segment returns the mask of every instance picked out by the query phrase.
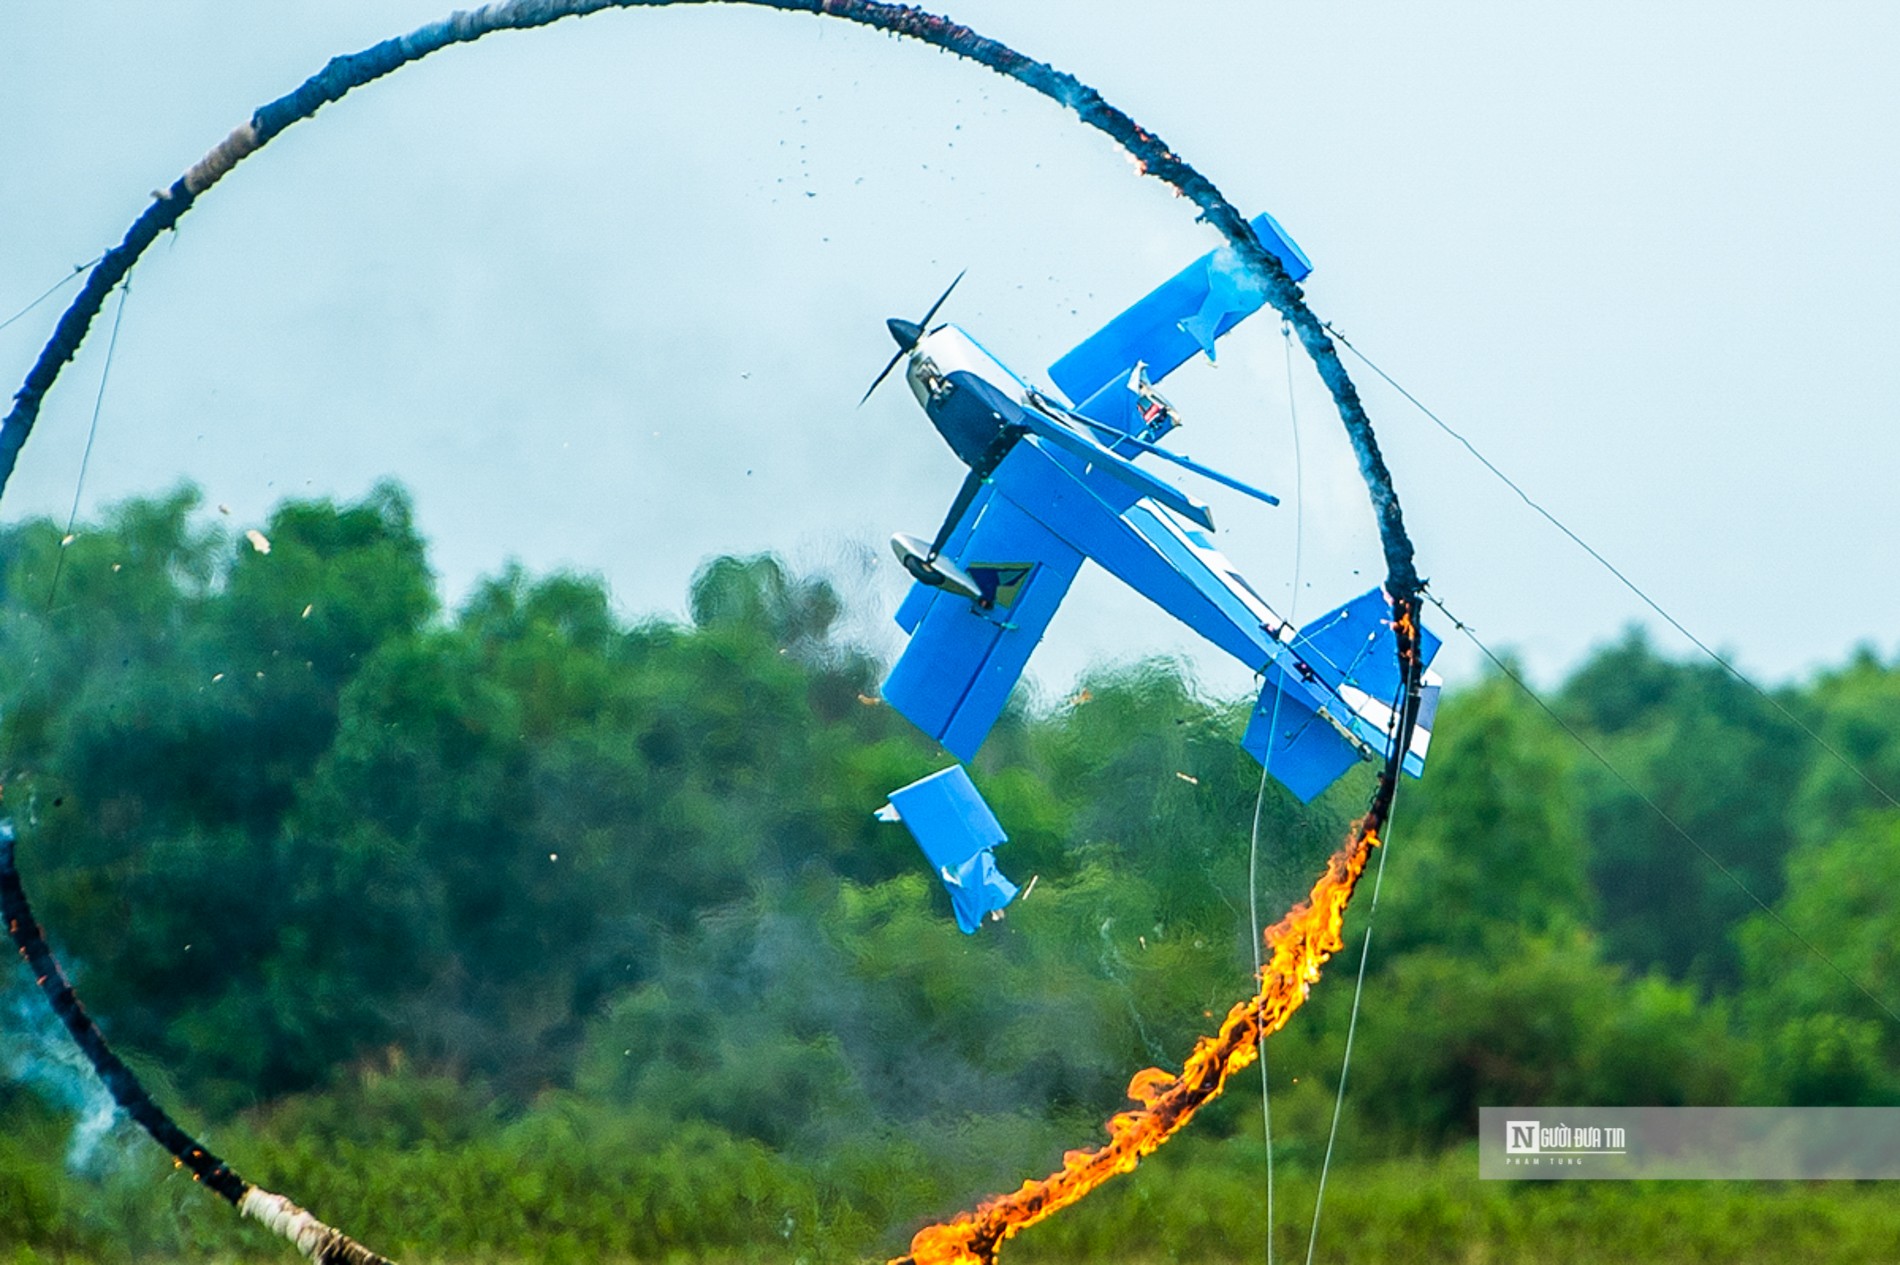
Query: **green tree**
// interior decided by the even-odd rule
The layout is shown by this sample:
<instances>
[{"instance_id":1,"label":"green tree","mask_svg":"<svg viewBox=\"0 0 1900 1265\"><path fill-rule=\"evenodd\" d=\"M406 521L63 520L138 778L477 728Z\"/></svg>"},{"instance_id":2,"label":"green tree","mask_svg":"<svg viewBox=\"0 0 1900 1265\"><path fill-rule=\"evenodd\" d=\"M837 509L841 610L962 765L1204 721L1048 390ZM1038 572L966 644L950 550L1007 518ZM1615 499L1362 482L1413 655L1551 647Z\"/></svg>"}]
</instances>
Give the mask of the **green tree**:
<instances>
[{"instance_id":1,"label":"green tree","mask_svg":"<svg viewBox=\"0 0 1900 1265\"><path fill-rule=\"evenodd\" d=\"M375 1009L358 984L302 971L331 907L347 907L349 871L284 831L300 783L336 732L341 696L366 654L419 628L434 612L433 588L404 496L382 486L356 505L290 502L277 510L255 544L198 524L195 490L119 506L61 550L51 523L28 523L10 531L8 602L0 616L0 668L10 805L23 812L43 909L86 972L87 994L120 1039L165 1054L245 1095L301 1081L350 1048L355 1025L326 1024L325 993L350 1000L353 1020ZM58 570L57 601L22 596L49 593Z\"/></svg>"},{"instance_id":2,"label":"green tree","mask_svg":"<svg viewBox=\"0 0 1900 1265\"><path fill-rule=\"evenodd\" d=\"M1747 921L1740 935L1745 972L1741 1011L1766 1053L1756 1094L1765 1100L1805 1105L1883 1105L1900 1101L1900 1026L1891 1013L1900 1008L1893 982L1900 977L1900 813L1867 813L1831 840L1806 844L1790 859L1786 893L1775 909L1779 920L1760 913Z\"/></svg>"},{"instance_id":3,"label":"green tree","mask_svg":"<svg viewBox=\"0 0 1900 1265\"><path fill-rule=\"evenodd\" d=\"M1594 908L1586 872L1587 856L1583 826L1571 804L1577 769L1575 752L1563 735L1505 677L1493 676L1446 699L1439 710L1426 778L1401 787L1392 833L1389 871L1381 888L1379 931L1382 957L1430 946L1468 957L1515 952L1526 937L1570 935L1591 924Z\"/></svg>"},{"instance_id":4,"label":"green tree","mask_svg":"<svg viewBox=\"0 0 1900 1265\"><path fill-rule=\"evenodd\" d=\"M1900 712L1900 667L1881 661L1872 650L1863 647L1839 670L1821 675L1809 692L1820 737L1841 757L1815 750L1794 802L1793 822L1797 837L1806 844L1836 837L1864 813L1891 810L1900 794L1900 728L1893 720Z\"/></svg>"},{"instance_id":5,"label":"green tree","mask_svg":"<svg viewBox=\"0 0 1900 1265\"><path fill-rule=\"evenodd\" d=\"M1756 907L1750 894L1771 903L1780 892L1784 860L1793 842L1787 808L1809 765L1811 748L1788 716L1715 664L1670 662L1657 655L1640 631L1632 630L1621 642L1596 654L1565 683L1560 708L1641 795L1591 761L1582 767L1581 815L1592 840L1590 875L1601 902L1602 932L1608 954L1643 971L1651 967L1716 988L1733 987L1741 968L1732 932ZM1714 864L1663 820L1644 795L1721 863ZM1784 691L1781 704L1796 713L1806 708L1799 697Z\"/></svg>"}]
</instances>

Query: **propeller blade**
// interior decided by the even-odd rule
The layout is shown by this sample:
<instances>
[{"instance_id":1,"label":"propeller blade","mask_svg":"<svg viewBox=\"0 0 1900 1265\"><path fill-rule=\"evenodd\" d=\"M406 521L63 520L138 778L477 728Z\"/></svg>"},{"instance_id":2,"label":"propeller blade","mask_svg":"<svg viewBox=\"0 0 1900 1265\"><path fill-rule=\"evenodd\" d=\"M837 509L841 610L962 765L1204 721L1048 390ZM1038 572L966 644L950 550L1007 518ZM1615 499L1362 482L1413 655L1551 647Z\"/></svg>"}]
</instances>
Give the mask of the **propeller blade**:
<instances>
[{"instance_id":1,"label":"propeller blade","mask_svg":"<svg viewBox=\"0 0 1900 1265\"><path fill-rule=\"evenodd\" d=\"M860 400L859 407L863 404L904 357L915 347L916 343L927 330L930 321L948 298L966 273L967 269L958 274L915 326L896 320L888 321L887 326L899 344L899 349L876 378ZM905 338L910 335L908 344Z\"/></svg>"},{"instance_id":2,"label":"propeller blade","mask_svg":"<svg viewBox=\"0 0 1900 1265\"><path fill-rule=\"evenodd\" d=\"M908 349L900 346L898 350L875 379L861 398L858 407L862 406L882 383L889 374L908 353Z\"/></svg>"},{"instance_id":3,"label":"propeller blade","mask_svg":"<svg viewBox=\"0 0 1900 1265\"><path fill-rule=\"evenodd\" d=\"M927 330L931 319L943 305L967 271L967 269L958 274L935 303L933 303L922 319L917 323L922 329Z\"/></svg>"}]
</instances>

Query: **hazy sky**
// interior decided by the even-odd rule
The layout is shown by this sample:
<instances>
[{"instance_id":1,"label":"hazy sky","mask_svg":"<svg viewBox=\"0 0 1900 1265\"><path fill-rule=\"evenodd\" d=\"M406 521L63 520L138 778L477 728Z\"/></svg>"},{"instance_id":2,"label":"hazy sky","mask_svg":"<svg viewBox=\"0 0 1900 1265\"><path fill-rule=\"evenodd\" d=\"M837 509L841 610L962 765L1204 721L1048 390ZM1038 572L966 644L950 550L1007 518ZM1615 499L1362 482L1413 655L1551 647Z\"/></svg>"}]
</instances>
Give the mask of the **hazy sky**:
<instances>
[{"instance_id":1,"label":"hazy sky","mask_svg":"<svg viewBox=\"0 0 1900 1265\"><path fill-rule=\"evenodd\" d=\"M385 474L410 485L451 596L507 559L603 572L626 611L679 610L691 571L708 553L772 549L843 576L887 650L898 644L881 613L902 587L883 543L893 529L931 532L961 471L900 385L853 406L892 348L882 318L917 314L960 268L970 272L947 312L1028 377L1214 241L1185 206L1059 109L977 67L836 21L730 7L606 14L440 53L324 110L236 169L137 270L86 488L88 506L191 478L244 527L285 494L357 494ZM1900 11L1888 5L1403 5L979 0L951 14L1078 75L1172 143L1247 211L1271 209L1312 256L1311 303L1695 629L1771 680L1838 660L1857 642L1895 650L1900 267L1892 210L1900 185ZM118 238L154 189L326 60L443 14L431 3L13 3L0 7L0 318ZM1212 494L1225 548L1272 601L1308 616L1363 589L1382 573L1370 515L1336 419L1302 355L1293 366L1299 461L1279 324L1266 316L1167 383L1190 422L1177 447L1285 495L1279 511ZM1452 607L1547 678L1642 614L1640 606L1351 359L1385 444L1427 576ZM1080 587L1032 666L1057 688L1088 660L1192 649L1192 639L1099 576ZM106 345L104 323L52 396L1 513L66 512ZM59 311L52 303L0 334L0 375L16 386ZM1199 660L1217 686L1242 682L1209 654Z\"/></svg>"}]
</instances>

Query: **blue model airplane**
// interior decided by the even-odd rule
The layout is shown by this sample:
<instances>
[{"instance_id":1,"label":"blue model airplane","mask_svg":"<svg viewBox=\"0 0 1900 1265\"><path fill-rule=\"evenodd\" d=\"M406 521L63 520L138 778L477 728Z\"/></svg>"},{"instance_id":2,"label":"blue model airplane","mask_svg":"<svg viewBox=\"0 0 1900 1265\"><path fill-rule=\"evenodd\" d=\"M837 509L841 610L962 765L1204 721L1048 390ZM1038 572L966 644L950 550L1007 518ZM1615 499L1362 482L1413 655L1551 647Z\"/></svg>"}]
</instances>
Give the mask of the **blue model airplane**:
<instances>
[{"instance_id":1,"label":"blue model airplane","mask_svg":"<svg viewBox=\"0 0 1900 1265\"><path fill-rule=\"evenodd\" d=\"M887 321L899 349L871 386L873 391L903 359L911 392L969 472L933 541L898 533L892 547L915 584L895 615L910 642L882 685L883 698L962 761L974 757L1085 559L1091 559L1260 675L1264 683L1241 745L1300 800L1308 802L1360 761L1388 759L1397 725L1400 680L1388 598L1376 588L1298 629L1276 615L1210 540L1213 517L1209 507L1134 462L1148 455L1273 505L1272 495L1158 446L1180 418L1153 385L1200 351L1213 358L1216 340L1265 303L1264 291L1228 248L1204 255L1050 366L1050 375L1067 402L1027 384L955 325L928 326L956 281L919 321ZM904 821L951 889L960 926L973 932L985 913L999 915L1017 889L995 869L991 849L1007 838L960 766L896 791L881 817ZM1307 259L1271 217L1262 214L1252 226L1297 281L1311 271ZM1438 679L1428 673L1425 696L1403 768L1421 774L1438 695ZM1428 664L1440 640L1421 628L1422 657Z\"/></svg>"}]
</instances>

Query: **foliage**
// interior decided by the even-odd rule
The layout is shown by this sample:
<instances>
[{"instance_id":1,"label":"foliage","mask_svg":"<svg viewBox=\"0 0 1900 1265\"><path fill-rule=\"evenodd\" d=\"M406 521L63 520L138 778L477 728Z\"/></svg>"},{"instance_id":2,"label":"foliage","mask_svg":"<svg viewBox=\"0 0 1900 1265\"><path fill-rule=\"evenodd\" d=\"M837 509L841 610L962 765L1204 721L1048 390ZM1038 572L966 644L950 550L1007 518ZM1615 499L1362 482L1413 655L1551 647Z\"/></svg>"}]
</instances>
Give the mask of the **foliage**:
<instances>
[{"instance_id":1,"label":"foliage","mask_svg":"<svg viewBox=\"0 0 1900 1265\"><path fill-rule=\"evenodd\" d=\"M1382 891L1382 953L1438 948L1463 958L1494 961L1514 953L1525 936L1569 936L1594 922L1586 842L1573 806L1574 758L1562 735L1531 711L1507 681L1494 676L1444 702L1440 709L1429 777L1402 790L1391 864L1389 897Z\"/></svg>"},{"instance_id":2,"label":"foliage","mask_svg":"<svg viewBox=\"0 0 1900 1265\"><path fill-rule=\"evenodd\" d=\"M1760 913L1743 925L1740 938L1750 986L1745 994L1751 1028L1765 1038L1766 1057L1758 1092L1767 1099L1804 1104L1900 1105L1900 1026L1888 988L1900 964L1900 813L1866 813L1836 838L1802 847L1789 861L1789 894L1774 917ZM1801 941L1827 943L1831 964L1812 961Z\"/></svg>"},{"instance_id":3,"label":"foliage","mask_svg":"<svg viewBox=\"0 0 1900 1265\"><path fill-rule=\"evenodd\" d=\"M1790 800L1819 753L1797 728L1814 704L1787 691L1765 699L1712 663L1673 663L1659 656L1634 630L1618 644L1601 652L1570 678L1561 695L1562 710L1631 785L1591 762L1581 765L1583 822L1594 838L1590 874L1603 902L1602 930L1607 950L1617 960L1725 989L1739 982L1739 960L1729 931L1761 901L1772 903L1782 891L1782 868L1800 820L1789 813ZM1719 867L1657 813L1658 808L1721 861Z\"/></svg>"},{"instance_id":4,"label":"foliage","mask_svg":"<svg viewBox=\"0 0 1900 1265\"><path fill-rule=\"evenodd\" d=\"M916 1224L1050 1166L1097 1131L1137 1067L1174 1062L1250 984L1254 929L1299 896L1364 799L1364 774L1306 807L1269 785L1234 742L1246 715L1164 659L1090 675L1053 707L1016 699L973 772L1013 835L1000 861L1033 891L975 938L962 936L904 832L871 817L888 791L947 762L875 696L881 665L837 634L844 596L770 557L715 559L693 581L690 624L622 620L598 578L508 568L444 611L404 493L385 485L357 503L288 502L260 528L269 553L202 512L192 490L121 505L67 542L44 520L0 529L0 779L38 905L112 1039L237 1165L407 1258L745 1259L894 1253ZM1353 1054L1342 1159L1355 1172L1328 1207L1352 1253L1391 1259L1618 1259L1678 1208L1680 1259L1722 1258L1775 1233L1825 1259L1805 1217L1854 1244L1864 1200L1799 1191L1761 1201L1477 1188L1465 1152L1479 1105L1900 1102L1900 1027L1855 985L1888 1003L1900 933L1900 817L1799 733L1807 725L1887 780L1900 757L1900 673L1873 656L1767 701L1712 668L1667 660L1634 633L1582 664L1556 697L1562 720L1630 779L1625 787L1501 676L1450 692L1426 777L1400 793ZM67 1165L74 1125L22 1027L36 1011L18 979L0 1026L0 1131L0 1240L49 1259L123 1259L127 1241L189 1257L272 1250L175 1180L122 1128L96 1164ZM1029 1255L1251 1258L1257 1247L1258 1089L1243 1077L1185 1140L1114 1192L1025 1239ZM1330 980L1268 1049L1280 1163L1296 1203L1325 1146L1369 900L1358 901ZM1723 861L1747 894L1658 817L1646 796Z\"/></svg>"}]
</instances>

